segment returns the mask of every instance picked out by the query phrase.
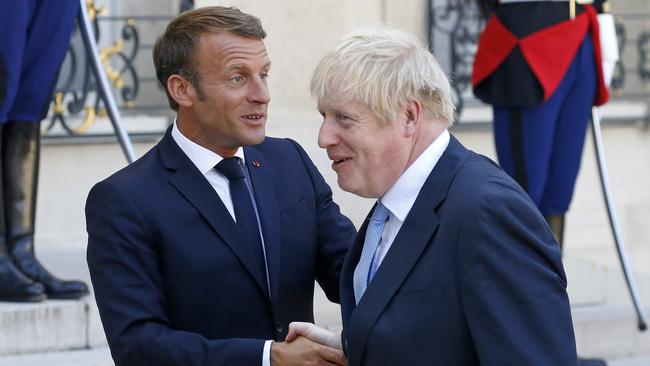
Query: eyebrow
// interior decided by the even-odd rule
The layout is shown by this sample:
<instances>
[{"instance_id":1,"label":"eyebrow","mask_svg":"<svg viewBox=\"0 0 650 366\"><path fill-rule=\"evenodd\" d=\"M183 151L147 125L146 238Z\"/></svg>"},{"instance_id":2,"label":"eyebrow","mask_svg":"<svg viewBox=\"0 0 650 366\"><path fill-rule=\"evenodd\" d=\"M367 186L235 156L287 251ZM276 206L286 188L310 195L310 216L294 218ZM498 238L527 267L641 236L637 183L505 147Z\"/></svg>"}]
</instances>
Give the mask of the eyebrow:
<instances>
[{"instance_id":1,"label":"eyebrow","mask_svg":"<svg viewBox=\"0 0 650 366\"><path fill-rule=\"evenodd\" d=\"M226 68L227 71L238 70L247 70L251 68L247 65L243 63L236 63L231 65ZM263 71L265 69L269 69L271 66L271 62L269 61L262 67Z\"/></svg>"},{"instance_id":2,"label":"eyebrow","mask_svg":"<svg viewBox=\"0 0 650 366\"><path fill-rule=\"evenodd\" d=\"M337 107L331 107L326 110L322 108L317 108L318 112L322 114L330 113L338 115L344 115L351 118L358 118L357 114L353 111L340 106L335 106Z\"/></svg>"}]
</instances>

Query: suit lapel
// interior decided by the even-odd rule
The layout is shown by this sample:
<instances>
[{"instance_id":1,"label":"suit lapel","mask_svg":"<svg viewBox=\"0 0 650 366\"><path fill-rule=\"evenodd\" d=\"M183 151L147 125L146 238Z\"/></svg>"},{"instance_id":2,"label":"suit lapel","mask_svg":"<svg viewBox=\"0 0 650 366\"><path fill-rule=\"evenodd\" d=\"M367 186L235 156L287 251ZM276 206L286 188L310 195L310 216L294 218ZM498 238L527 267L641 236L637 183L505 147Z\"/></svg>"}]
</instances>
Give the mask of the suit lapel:
<instances>
[{"instance_id":1,"label":"suit lapel","mask_svg":"<svg viewBox=\"0 0 650 366\"><path fill-rule=\"evenodd\" d=\"M355 350L350 355L350 365L356 365L361 364L362 357L368 336L374 324L409 273L422 253L429 243L434 232L438 225L438 220L431 203L430 197L423 197L421 192L387 254L352 314L350 318L350 327L356 331L349 334L348 344Z\"/></svg>"},{"instance_id":2,"label":"suit lapel","mask_svg":"<svg viewBox=\"0 0 650 366\"><path fill-rule=\"evenodd\" d=\"M262 293L267 294L267 287L266 276L256 264L248 246L242 244L244 239L237 225L219 197L210 184L173 140L169 129L159 144L162 159L166 168L173 171L169 178L170 183L189 203L193 205L225 243L239 259L257 283Z\"/></svg>"},{"instance_id":3,"label":"suit lapel","mask_svg":"<svg viewBox=\"0 0 650 366\"><path fill-rule=\"evenodd\" d=\"M281 263L280 214L276 199L275 191L269 172L269 168L260 152L254 147L247 147L245 151L246 163L251 180L262 229L271 289L272 298L277 299L279 275Z\"/></svg>"},{"instance_id":4,"label":"suit lapel","mask_svg":"<svg viewBox=\"0 0 650 366\"><path fill-rule=\"evenodd\" d=\"M354 351L348 353L350 365L361 365L367 339L375 323L409 274L422 254L429 245L433 245L435 238L434 234L439 224L439 219L436 213L436 209L445 199L448 190L455 175L470 153L452 136L449 145L427 179L393 243L359 303L350 314L347 335L348 347ZM353 272L358 261L359 253L355 259L349 258L354 264L348 263ZM360 233L354 248L363 246L363 238ZM345 279L351 283L351 275Z\"/></svg>"},{"instance_id":5,"label":"suit lapel","mask_svg":"<svg viewBox=\"0 0 650 366\"><path fill-rule=\"evenodd\" d=\"M361 226L353 243L345 257L341 271L340 289L341 299L341 309L343 317L343 324L344 328L350 317L352 312L356 306L354 298L354 287L353 283L354 275L354 270L359 262L359 257L361 257L361 252L368 227L368 223L376 206L375 204L372 208Z\"/></svg>"},{"instance_id":6,"label":"suit lapel","mask_svg":"<svg viewBox=\"0 0 650 366\"><path fill-rule=\"evenodd\" d=\"M346 332L350 318L356 306L354 293L353 278L355 268L359 260L363 246L365 236L370 217L376 206L375 204L371 210L360 228L353 244L346 255L341 271L340 286L340 293L342 317L343 329L342 337L344 350L347 355L349 351L347 350L348 340Z\"/></svg>"}]
</instances>

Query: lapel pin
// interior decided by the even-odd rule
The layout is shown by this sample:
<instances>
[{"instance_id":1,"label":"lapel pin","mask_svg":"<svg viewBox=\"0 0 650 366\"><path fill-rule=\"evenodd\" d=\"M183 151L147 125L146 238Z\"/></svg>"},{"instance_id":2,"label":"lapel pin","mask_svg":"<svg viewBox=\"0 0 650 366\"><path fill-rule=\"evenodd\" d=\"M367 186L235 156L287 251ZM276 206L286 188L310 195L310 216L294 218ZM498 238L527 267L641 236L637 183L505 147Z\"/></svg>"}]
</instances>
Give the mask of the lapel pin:
<instances>
[{"instance_id":1,"label":"lapel pin","mask_svg":"<svg viewBox=\"0 0 650 366\"><path fill-rule=\"evenodd\" d=\"M259 160L254 160L252 163L254 167L259 168L261 165Z\"/></svg>"}]
</instances>

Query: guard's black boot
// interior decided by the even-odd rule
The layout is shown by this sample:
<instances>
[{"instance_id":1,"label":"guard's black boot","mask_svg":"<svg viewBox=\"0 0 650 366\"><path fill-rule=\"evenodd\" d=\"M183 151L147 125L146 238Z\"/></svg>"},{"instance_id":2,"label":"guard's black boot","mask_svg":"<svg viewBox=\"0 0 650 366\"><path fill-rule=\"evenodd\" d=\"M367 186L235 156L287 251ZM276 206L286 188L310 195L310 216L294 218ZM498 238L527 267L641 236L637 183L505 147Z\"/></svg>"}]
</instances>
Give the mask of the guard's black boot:
<instances>
[{"instance_id":1,"label":"guard's black boot","mask_svg":"<svg viewBox=\"0 0 650 366\"><path fill-rule=\"evenodd\" d=\"M15 265L26 276L43 285L48 298L55 299L76 299L88 294L88 286L82 281L63 281L50 274L34 256L34 230L36 195L38 177L40 140L40 123L27 123L9 122L4 127L3 146L4 190L5 216L7 235L7 247Z\"/></svg>"},{"instance_id":2,"label":"guard's black boot","mask_svg":"<svg viewBox=\"0 0 650 366\"><path fill-rule=\"evenodd\" d=\"M19 302L39 302L46 299L45 290L41 284L33 281L21 273L14 265L10 257L5 253L0 254L0 301Z\"/></svg>"},{"instance_id":3,"label":"guard's black boot","mask_svg":"<svg viewBox=\"0 0 650 366\"><path fill-rule=\"evenodd\" d=\"M33 281L20 272L14 265L8 253L5 238L5 220L2 200L0 197L0 301L31 302L36 302L44 300L46 298L43 286ZM3 129L0 123L0 143L2 140L2 135ZM0 179L0 191L2 191L2 179ZM2 163L0 160L0 173L2 170Z\"/></svg>"},{"instance_id":4,"label":"guard's black boot","mask_svg":"<svg viewBox=\"0 0 650 366\"><path fill-rule=\"evenodd\" d=\"M548 224L554 236L560 247L561 252L563 248L564 224L565 218L564 214L559 214L557 215L545 215L544 217Z\"/></svg>"}]
</instances>

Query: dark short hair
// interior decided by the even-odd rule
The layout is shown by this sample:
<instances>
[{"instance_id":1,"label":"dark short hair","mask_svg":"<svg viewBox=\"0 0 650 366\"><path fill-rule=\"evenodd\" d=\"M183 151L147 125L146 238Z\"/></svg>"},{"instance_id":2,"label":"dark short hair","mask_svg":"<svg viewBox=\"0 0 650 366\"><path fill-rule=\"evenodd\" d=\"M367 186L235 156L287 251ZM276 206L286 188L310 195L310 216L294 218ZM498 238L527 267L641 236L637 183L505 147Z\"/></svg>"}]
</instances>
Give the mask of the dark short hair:
<instances>
[{"instance_id":1,"label":"dark short hair","mask_svg":"<svg viewBox=\"0 0 650 366\"><path fill-rule=\"evenodd\" d=\"M190 81L201 95L200 81L195 66L195 56L200 35L207 33L228 32L241 36L259 39L264 39L267 35L257 17L245 13L234 7L211 6L185 12L170 22L165 31L156 41L153 51L153 59L157 78L165 91L171 108L176 111L179 106L171 96L167 87L167 81L170 76L176 74Z\"/></svg>"}]
</instances>

